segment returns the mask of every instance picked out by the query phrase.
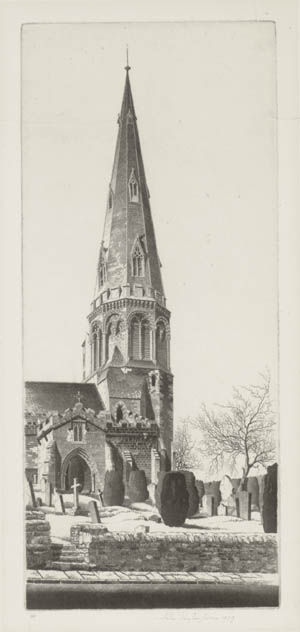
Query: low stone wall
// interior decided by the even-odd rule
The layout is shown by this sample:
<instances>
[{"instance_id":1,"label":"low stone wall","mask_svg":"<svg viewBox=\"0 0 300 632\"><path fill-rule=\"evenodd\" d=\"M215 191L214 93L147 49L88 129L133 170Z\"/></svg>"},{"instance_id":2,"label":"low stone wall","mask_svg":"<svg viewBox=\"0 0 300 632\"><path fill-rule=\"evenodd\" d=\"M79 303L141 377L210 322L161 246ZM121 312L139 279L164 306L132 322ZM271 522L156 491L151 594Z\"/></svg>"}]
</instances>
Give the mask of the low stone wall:
<instances>
[{"instance_id":1,"label":"low stone wall","mask_svg":"<svg viewBox=\"0 0 300 632\"><path fill-rule=\"evenodd\" d=\"M30 569L40 569L45 568L46 564L50 560L52 555L51 550L50 527L49 522L45 520L45 515L43 512L36 510L26 510L26 520L25 524L26 530L26 546L27 568Z\"/></svg>"},{"instance_id":2,"label":"low stone wall","mask_svg":"<svg viewBox=\"0 0 300 632\"><path fill-rule=\"evenodd\" d=\"M73 525L71 529L71 540L73 544L84 552L86 562L99 570L154 571L242 572L263 572L268 573L277 572L277 539L275 535L268 534L256 535L222 534L196 534L176 533L169 535L162 533L148 534L102 533L100 525Z\"/></svg>"}]
</instances>

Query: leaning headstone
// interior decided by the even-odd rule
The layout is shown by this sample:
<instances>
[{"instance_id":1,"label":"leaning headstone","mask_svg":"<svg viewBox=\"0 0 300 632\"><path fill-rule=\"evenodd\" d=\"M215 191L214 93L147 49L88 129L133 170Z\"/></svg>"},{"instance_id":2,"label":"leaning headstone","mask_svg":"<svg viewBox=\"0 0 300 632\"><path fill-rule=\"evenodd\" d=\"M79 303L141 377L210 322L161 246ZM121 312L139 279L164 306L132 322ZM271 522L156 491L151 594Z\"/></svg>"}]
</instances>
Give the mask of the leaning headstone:
<instances>
[{"instance_id":1,"label":"leaning headstone","mask_svg":"<svg viewBox=\"0 0 300 632\"><path fill-rule=\"evenodd\" d=\"M100 516L97 504L98 503L94 500L95 501L90 501L88 504L89 511L91 519L91 522L96 523L101 523Z\"/></svg>"},{"instance_id":2,"label":"leaning headstone","mask_svg":"<svg viewBox=\"0 0 300 632\"><path fill-rule=\"evenodd\" d=\"M45 487L45 505L51 507L52 505L52 494L53 490L51 482L47 481L46 480Z\"/></svg>"},{"instance_id":3,"label":"leaning headstone","mask_svg":"<svg viewBox=\"0 0 300 632\"><path fill-rule=\"evenodd\" d=\"M251 520L251 494L250 494L246 491L241 491L237 494L238 506L238 517L239 517L244 520Z\"/></svg>"},{"instance_id":4,"label":"leaning headstone","mask_svg":"<svg viewBox=\"0 0 300 632\"><path fill-rule=\"evenodd\" d=\"M222 479L220 485L221 501L223 505L227 505L228 498L229 498L232 493L233 488L231 479L228 475L224 475Z\"/></svg>"},{"instance_id":5,"label":"leaning headstone","mask_svg":"<svg viewBox=\"0 0 300 632\"><path fill-rule=\"evenodd\" d=\"M56 491L54 495L54 503L55 513L61 514L65 514L66 513L65 508L63 496L63 494Z\"/></svg>"},{"instance_id":6,"label":"leaning headstone","mask_svg":"<svg viewBox=\"0 0 300 632\"><path fill-rule=\"evenodd\" d=\"M28 479L27 478L28 487L28 491L26 504L30 505L34 508L38 507L37 506L36 497L35 499L35 494L32 481Z\"/></svg>"},{"instance_id":7,"label":"leaning headstone","mask_svg":"<svg viewBox=\"0 0 300 632\"><path fill-rule=\"evenodd\" d=\"M104 507L103 492L102 490L98 489L98 497L101 504L101 507Z\"/></svg>"}]
</instances>

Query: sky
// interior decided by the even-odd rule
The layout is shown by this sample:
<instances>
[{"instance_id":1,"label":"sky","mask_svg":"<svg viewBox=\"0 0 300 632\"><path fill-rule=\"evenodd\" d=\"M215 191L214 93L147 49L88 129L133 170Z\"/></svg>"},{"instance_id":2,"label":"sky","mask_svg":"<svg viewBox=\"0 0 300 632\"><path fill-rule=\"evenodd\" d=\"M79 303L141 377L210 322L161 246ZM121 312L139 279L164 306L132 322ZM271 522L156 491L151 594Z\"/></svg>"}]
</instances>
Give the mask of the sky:
<instances>
[{"instance_id":1,"label":"sky","mask_svg":"<svg viewBox=\"0 0 300 632\"><path fill-rule=\"evenodd\" d=\"M174 420L196 415L201 403L227 402L233 386L258 382L260 373L269 366L275 397L277 376L277 202L275 30L271 22L79 24L25 25L22 32L22 165L24 338L24 377L28 380L81 381L81 344L88 326L86 318L92 297L117 133L117 115L120 110L125 77L126 47L128 43L131 81L160 259L167 304L171 312L171 367L174 374Z\"/></svg>"}]
</instances>

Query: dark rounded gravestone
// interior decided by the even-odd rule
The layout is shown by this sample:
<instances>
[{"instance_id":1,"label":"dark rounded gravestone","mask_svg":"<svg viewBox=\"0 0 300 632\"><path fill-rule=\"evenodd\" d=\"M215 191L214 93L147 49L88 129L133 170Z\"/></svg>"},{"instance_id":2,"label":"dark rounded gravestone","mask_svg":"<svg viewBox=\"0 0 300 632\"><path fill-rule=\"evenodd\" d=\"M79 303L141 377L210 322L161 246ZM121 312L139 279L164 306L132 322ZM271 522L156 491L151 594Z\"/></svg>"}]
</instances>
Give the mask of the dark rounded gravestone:
<instances>
[{"instance_id":1,"label":"dark rounded gravestone","mask_svg":"<svg viewBox=\"0 0 300 632\"><path fill-rule=\"evenodd\" d=\"M161 513L161 495L163 483L164 476L168 473L165 471L160 471L158 474L158 480L157 484L155 488L155 503L157 508Z\"/></svg>"},{"instance_id":2,"label":"dark rounded gravestone","mask_svg":"<svg viewBox=\"0 0 300 632\"><path fill-rule=\"evenodd\" d=\"M267 473L265 477L265 484L263 498L263 509L262 513L263 521L263 528L266 533L277 533L277 485L278 467L277 462L267 468Z\"/></svg>"},{"instance_id":3,"label":"dark rounded gravestone","mask_svg":"<svg viewBox=\"0 0 300 632\"><path fill-rule=\"evenodd\" d=\"M182 526L184 523L187 516L189 505L189 498L184 475L179 472L167 472L163 479L161 495L161 509L160 513L165 524L169 526Z\"/></svg>"},{"instance_id":4,"label":"dark rounded gravestone","mask_svg":"<svg viewBox=\"0 0 300 632\"><path fill-rule=\"evenodd\" d=\"M193 472L185 470L179 470L184 475L187 489L189 497L189 503L188 507L187 518L190 518L196 514L199 510L199 496L197 488L195 484L195 477Z\"/></svg>"},{"instance_id":5,"label":"dark rounded gravestone","mask_svg":"<svg viewBox=\"0 0 300 632\"><path fill-rule=\"evenodd\" d=\"M129 498L131 502L143 502L148 499L149 493L147 487L147 483L146 476L144 470L132 470L130 473L128 490L129 494Z\"/></svg>"}]
</instances>

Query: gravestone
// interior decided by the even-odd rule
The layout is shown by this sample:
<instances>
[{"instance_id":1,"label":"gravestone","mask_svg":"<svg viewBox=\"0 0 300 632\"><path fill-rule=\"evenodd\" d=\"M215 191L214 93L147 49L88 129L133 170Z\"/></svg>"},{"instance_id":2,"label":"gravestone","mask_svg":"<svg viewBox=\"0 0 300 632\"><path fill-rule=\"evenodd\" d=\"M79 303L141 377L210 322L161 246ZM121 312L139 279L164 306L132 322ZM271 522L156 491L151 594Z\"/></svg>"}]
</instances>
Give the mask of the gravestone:
<instances>
[{"instance_id":1,"label":"gravestone","mask_svg":"<svg viewBox=\"0 0 300 632\"><path fill-rule=\"evenodd\" d=\"M64 514L66 513L65 508L63 496L63 494L58 492L59 491L55 491L54 498L54 504L55 512L59 514Z\"/></svg>"},{"instance_id":2,"label":"gravestone","mask_svg":"<svg viewBox=\"0 0 300 632\"><path fill-rule=\"evenodd\" d=\"M98 489L98 496L102 507L104 507L103 492L102 490Z\"/></svg>"},{"instance_id":3,"label":"gravestone","mask_svg":"<svg viewBox=\"0 0 300 632\"><path fill-rule=\"evenodd\" d=\"M95 501L90 501L88 504L90 516L91 518L91 522L96 523L101 523L97 502L94 500Z\"/></svg>"},{"instance_id":4,"label":"gravestone","mask_svg":"<svg viewBox=\"0 0 300 632\"><path fill-rule=\"evenodd\" d=\"M233 487L231 479L228 475L224 475L222 479L220 485L221 501L223 505L227 505L228 503L228 498L231 496Z\"/></svg>"},{"instance_id":5,"label":"gravestone","mask_svg":"<svg viewBox=\"0 0 300 632\"><path fill-rule=\"evenodd\" d=\"M220 516L227 516L227 505L226 505L221 502L217 509L217 515Z\"/></svg>"},{"instance_id":6,"label":"gravestone","mask_svg":"<svg viewBox=\"0 0 300 632\"><path fill-rule=\"evenodd\" d=\"M215 496L210 494L206 494L203 498L205 498L206 510L208 516L213 516L217 514L217 507L215 501Z\"/></svg>"},{"instance_id":7,"label":"gravestone","mask_svg":"<svg viewBox=\"0 0 300 632\"><path fill-rule=\"evenodd\" d=\"M236 501L237 499L234 493L228 498L227 505L227 516L237 516L237 505Z\"/></svg>"},{"instance_id":8,"label":"gravestone","mask_svg":"<svg viewBox=\"0 0 300 632\"><path fill-rule=\"evenodd\" d=\"M47 481L45 483L45 505L51 507L52 505L52 494L53 490L51 482Z\"/></svg>"},{"instance_id":9,"label":"gravestone","mask_svg":"<svg viewBox=\"0 0 300 632\"><path fill-rule=\"evenodd\" d=\"M31 505L32 505L33 509L37 507L36 497L35 499L35 494L32 481L28 479L27 480L29 493L27 496L29 503L25 503Z\"/></svg>"},{"instance_id":10,"label":"gravestone","mask_svg":"<svg viewBox=\"0 0 300 632\"><path fill-rule=\"evenodd\" d=\"M253 476L252 477L248 477L247 482L247 490L251 495L251 506L252 510L258 511L259 509L259 486L258 482L257 477Z\"/></svg>"},{"instance_id":11,"label":"gravestone","mask_svg":"<svg viewBox=\"0 0 300 632\"><path fill-rule=\"evenodd\" d=\"M251 520L251 494L250 494L246 491L240 491L237 495L237 497L238 517L239 517L244 520Z\"/></svg>"},{"instance_id":12,"label":"gravestone","mask_svg":"<svg viewBox=\"0 0 300 632\"><path fill-rule=\"evenodd\" d=\"M267 468L267 473L265 477L265 481L263 501L263 509L262 513L264 533L277 533L277 501L278 471L278 467L277 462Z\"/></svg>"}]
</instances>

